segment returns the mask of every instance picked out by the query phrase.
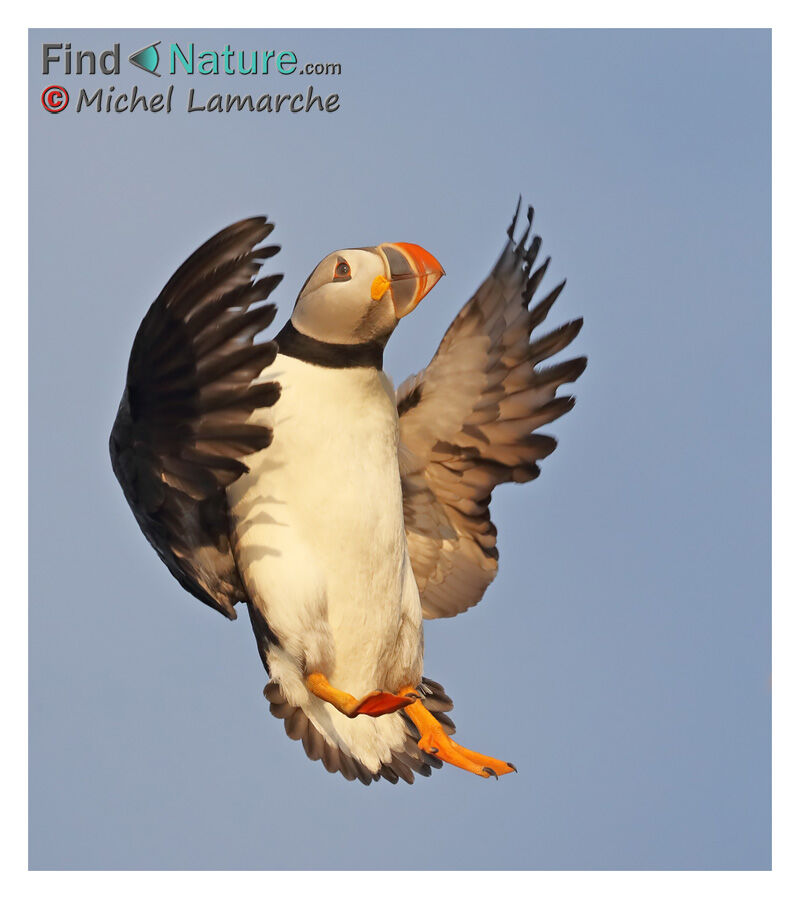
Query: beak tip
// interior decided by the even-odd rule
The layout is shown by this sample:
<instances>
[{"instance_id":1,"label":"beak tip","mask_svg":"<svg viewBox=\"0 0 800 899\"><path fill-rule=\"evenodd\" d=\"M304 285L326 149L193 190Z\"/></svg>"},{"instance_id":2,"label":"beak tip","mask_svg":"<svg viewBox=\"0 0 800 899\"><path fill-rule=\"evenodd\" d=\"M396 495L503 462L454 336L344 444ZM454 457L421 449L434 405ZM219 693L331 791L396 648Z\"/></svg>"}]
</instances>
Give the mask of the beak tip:
<instances>
[{"instance_id":1,"label":"beak tip","mask_svg":"<svg viewBox=\"0 0 800 899\"><path fill-rule=\"evenodd\" d=\"M444 268L434 256L422 247L416 244L401 242L380 245L388 259L391 280L394 286L393 298L397 317L401 318L411 312L444 275ZM409 288L401 290L399 286L405 283L409 284Z\"/></svg>"},{"instance_id":2,"label":"beak tip","mask_svg":"<svg viewBox=\"0 0 800 899\"><path fill-rule=\"evenodd\" d=\"M416 244L406 243L398 243L397 246L401 247L414 261L419 271L429 276L435 273L440 277L445 273L442 265L431 253L420 246Z\"/></svg>"}]
</instances>

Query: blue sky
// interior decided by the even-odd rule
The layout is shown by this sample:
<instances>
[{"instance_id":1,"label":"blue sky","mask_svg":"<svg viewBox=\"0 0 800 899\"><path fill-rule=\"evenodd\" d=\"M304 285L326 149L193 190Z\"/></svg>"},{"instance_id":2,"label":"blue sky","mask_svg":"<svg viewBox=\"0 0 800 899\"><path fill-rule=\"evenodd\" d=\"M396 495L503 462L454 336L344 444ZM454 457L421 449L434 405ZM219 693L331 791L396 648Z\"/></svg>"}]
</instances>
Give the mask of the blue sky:
<instances>
[{"instance_id":1,"label":"blue sky","mask_svg":"<svg viewBox=\"0 0 800 899\"><path fill-rule=\"evenodd\" d=\"M316 32L77 32L31 32L30 178L30 865L34 868L760 868L770 865L770 38L766 31ZM391 338L385 368L398 382L427 363L447 325L495 261L518 193L537 207L536 227L553 259L545 288L566 276L569 284L549 316L553 325L582 314L587 322L574 348L590 357L572 413L548 428L560 441L535 484L499 489L492 504L501 555L500 574L481 605L463 616L426 627L426 673L447 685L462 743L513 759L521 773L488 784L451 769L408 786L350 784L310 762L268 714L261 692L265 680L246 617L232 625L182 592L141 536L112 475L106 449L135 329L162 284L188 253L220 227L246 215L268 213L284 250L272 263L287 276L276 295L281 323L307 273L327 251L391 240L418 242L442 260L448 276ZM175 94L316 89L340 94L341 108L332 114L47 114L40 93L51 82L68 87L122 85L152 92L174 82ZM150 42L194 41L199 46L294 50L300 60L341 62L341 76L194 77L154 78L126 67L125 56ZM120 40L124 67L120 76L42 77L40 47L47 40L101 50Z\"/></svg>"}]
</instances>

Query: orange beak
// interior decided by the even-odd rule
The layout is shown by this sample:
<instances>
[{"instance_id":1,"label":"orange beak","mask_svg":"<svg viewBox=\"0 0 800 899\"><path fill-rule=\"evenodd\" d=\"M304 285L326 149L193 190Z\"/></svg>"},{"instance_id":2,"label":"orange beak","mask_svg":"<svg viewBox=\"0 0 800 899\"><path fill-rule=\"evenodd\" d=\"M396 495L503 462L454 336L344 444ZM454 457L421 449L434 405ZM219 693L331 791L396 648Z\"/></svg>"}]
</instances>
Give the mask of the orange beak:
<instances>
[{"instance_id":1,"label":"orange beak","mask_svg":"<svg viewBox=\"0 0 800 899\"><path fill-rule=\"evenodd\" d=\"M388 288L391 292L391 296L397 318L400 319L412 311L445 273L443 268L433 255L418 245L409 243L382 243L377 248L384 256L389 274L389 279L377 278L373 286L372 298L379 300Z\"/></svg>"}]
</instances>

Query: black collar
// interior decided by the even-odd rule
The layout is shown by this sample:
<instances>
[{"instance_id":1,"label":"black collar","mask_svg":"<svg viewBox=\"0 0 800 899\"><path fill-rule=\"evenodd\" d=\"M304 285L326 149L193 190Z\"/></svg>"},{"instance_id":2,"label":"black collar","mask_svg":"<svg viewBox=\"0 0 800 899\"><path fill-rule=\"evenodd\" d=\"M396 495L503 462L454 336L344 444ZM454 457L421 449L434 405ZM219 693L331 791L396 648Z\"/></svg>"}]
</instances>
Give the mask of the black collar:
<instances>
[{"instance_id":1,"label":"black collar","mask_svg":"<svg viewBox=\"0 0 800 899\"><path fill-rule=\"evenodd\" d=\"M281 354L294 357L317 366L332 368L344 368L367 367L382 369L385 341L376 340L358 344L337 344L320 341L299 332L289 319L275 339Z\"/></svg>"}]
</instances>

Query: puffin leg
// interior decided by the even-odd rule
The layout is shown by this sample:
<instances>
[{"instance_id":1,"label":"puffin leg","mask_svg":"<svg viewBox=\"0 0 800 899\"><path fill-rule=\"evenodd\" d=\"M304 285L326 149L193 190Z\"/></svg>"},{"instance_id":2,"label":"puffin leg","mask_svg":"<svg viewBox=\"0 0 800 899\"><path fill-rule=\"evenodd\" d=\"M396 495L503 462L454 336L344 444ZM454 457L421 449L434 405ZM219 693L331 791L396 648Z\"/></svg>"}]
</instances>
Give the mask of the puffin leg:
<instances>
[{"instance_id":1,"label":"puffin leg","mask_svg":"<svg viewBox=\"0 0 800 899\"><path fill-rule=\"evenodd\" d=\"M475 752L459 745L444 732L442 726L420 700L416 700L404 710L420 732L419 748L443 761L485 778L506 774L517 770L515 766L507 762ZM399 693L408 696L417 695L413 687L405 687Z\"/></svg>"},{"instance_id":2,"label":"puffin leg","mask_svg":"<svg viewBox=\"0 0 800 899\"><path fill-rule=\"evenodd\" d=\"M403 696L379 690L372 691L359 699L346 692L333 687L322 673L313 672L306 679L306 686L317 697L331 704L347 717L353 718L360 714L364 714L375 717L397 711L408 706L416 700L417 694L413 696Z\"/></svg>"}]
</instances>

